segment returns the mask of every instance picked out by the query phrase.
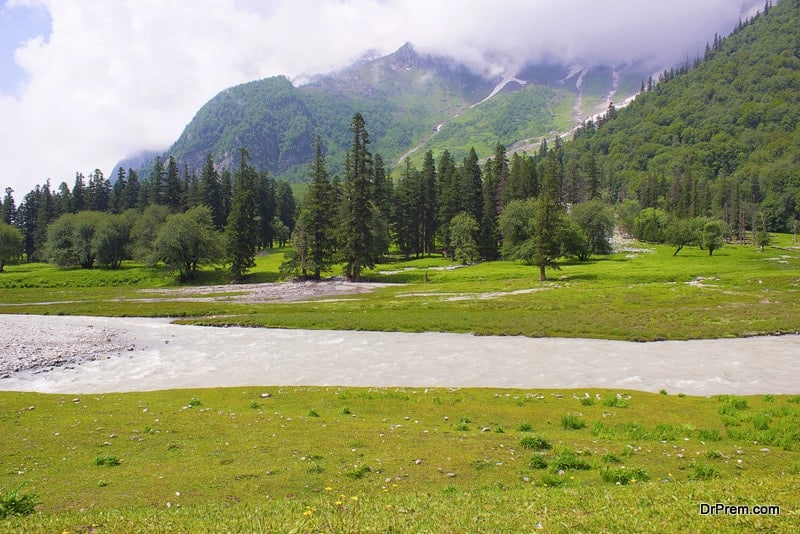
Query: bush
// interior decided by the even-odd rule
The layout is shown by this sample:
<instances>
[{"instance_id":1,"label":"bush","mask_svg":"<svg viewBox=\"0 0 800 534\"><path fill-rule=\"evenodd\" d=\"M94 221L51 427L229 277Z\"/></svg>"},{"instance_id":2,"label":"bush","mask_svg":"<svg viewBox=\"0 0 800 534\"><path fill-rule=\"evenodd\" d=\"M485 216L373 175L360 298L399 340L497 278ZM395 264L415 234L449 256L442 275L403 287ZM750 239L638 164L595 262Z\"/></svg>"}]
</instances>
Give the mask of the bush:
<instances>
[{"instance_id":1,"label":"bush","mask_svg":"<svg viewBox=\"0 0 800 534\"><path fill-rule=\"evenodd\" d=\"M619 468L602 470L602 479L606 482L622 485L648 480L648 476L644 470L640 468L626 469L624 466Z\"/></svg>"},{"instance_id":2,"label":"bush","mask_svg":"<svg viewBox=\"0 0 800 534\"><path fill-rule=\"evenodd\" d=\"M523 437L520 441L520 446L525 449L540 450L547 450L551 448L551 445L545 438L537 436L532 435Z\"/></svg>"},{"instance_id":3,"label":"bush","mask_svg":"<svg viewBox=\"0 0 800 534\"><path fill-rule=\"evenodd\" d=\"M5 493L0 492L0 519L4 519L11 516L22 515L28 515L33 513L38 499L36 495L27 493L23 494L20 493L22 486L18 488Z\"/></svg>"},{"instance_id":4,"label":"bush","mask_svg":"<svg viewBox=\"0 0 800 534\"><path fill-rule=\"evenodd\" d=\"M719 431L715 429L707 430L709 429L699 429L698 434L699 438L704 441L721 441L722 439Z\"/></svg>"},{"instance_id":5,"label":"bush","mask_svg":"<svg viewBox=\"0 0 800 534\"><path fill-rule=\"evenodd\" d=\"M551 470L556 472L570 470L587 470L591 469L591 465L583 459L575 452L569 449L562 449L556 454L550 462L550 466Z\"/></svg>"},{"instance_id":6,"label":"bush","mask_svg":"<svg viewBox=\"0 0 800 534\"><path fill-rule=\"evenodd\" d=\"M692 480L709 480L718 476L717 471L712 467L705 464L701 462L696 462L692 467L689 477Z\"/></svg>"},{"instance_id":7,"label":"bush","mask_svg":"<svg viewBox=\"0 0 800 534\"><path fill-rule=\"evenodd\" d=\"M548 463L544 456L538 454L534 454L528 462L528 466L532 469L545 469L548 467Z\"/></svg>"},{"instance_id":8,"label":"bush","mask_svg":"<svg viewBox=\"0 0 800 534\"><path fill-rule=\"evenodd\" d=\"M345 475L350 478L355 479L361 479L371 472L371 468L366 465L360 465L355 468L351 471L346 472Z\"/></svg>"},{"instance_id":9,"label":"bush","mask_svg":"<svg viewBox=\"0 0 800 534\"><path fill-rule=\"evenodd\" d=\"M603 405L609 407L625 408L629 405L618 395L612 395L614 394L606 396L603 400Z\"/></svg>"},{"instance_id":10,"label":"bush","mask_svg":"<svg viewBox=\"0 0 800 534\"><path fill-rule=\"evenodd\" d=\"M562 417L562 427L566 430L578 430L586 427L586 422L576 414L568 414Z\"/></svg>"},{"instance_id":11,"label":"bush","mask_svg":"<svg viewBox=\"0 0 800 534\"><path fill-rule=\"evenodd\" d=\"M547 474L542 477L541 483L546 487L561 487L567 485L567 479L563 476L556 475L552 474Z\"/></svg>"},{"instance_id":12,"label":"bush","mask_svg":"<svg viewBox=\"0 0 800 534\"><path fill-rule=\"evenodd\" d=\"M109 467L118 466L121 464L121 460L117 457L113 455L103 455L95 457L95 465L100 466L107 466Z\"/></svg>"}]
</instances>

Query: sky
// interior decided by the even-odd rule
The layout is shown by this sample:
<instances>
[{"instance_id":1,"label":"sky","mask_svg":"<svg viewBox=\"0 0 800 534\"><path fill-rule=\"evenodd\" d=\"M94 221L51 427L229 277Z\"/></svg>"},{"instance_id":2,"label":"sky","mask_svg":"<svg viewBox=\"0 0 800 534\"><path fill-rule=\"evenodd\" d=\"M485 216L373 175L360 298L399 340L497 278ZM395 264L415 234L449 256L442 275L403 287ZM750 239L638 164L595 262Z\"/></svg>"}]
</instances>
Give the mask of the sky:
<instances>
[{"instance_id":1,"label":"sky","mask_svg":"<svg viewBox=\"0 0 800 534\"><path fill-rule=\"evenodd\" d=\"M282 73L298 85L312 75L343 68L370 51L386 54L411 41L419 51L451 56L486 75L511 74L525 59L617 63L645 57L660 69L701 53L714 34L727 35L739 20L764 4L764 0L604 0L281 0L0 0L0 190L12 186L17 205L28 191L49 179L54 190L64 180L71 188L77 171L88 174L97 168L110 177L118 161L142 150L167 150L202 105L226 87Z\"/></svg>"}]
</instances>

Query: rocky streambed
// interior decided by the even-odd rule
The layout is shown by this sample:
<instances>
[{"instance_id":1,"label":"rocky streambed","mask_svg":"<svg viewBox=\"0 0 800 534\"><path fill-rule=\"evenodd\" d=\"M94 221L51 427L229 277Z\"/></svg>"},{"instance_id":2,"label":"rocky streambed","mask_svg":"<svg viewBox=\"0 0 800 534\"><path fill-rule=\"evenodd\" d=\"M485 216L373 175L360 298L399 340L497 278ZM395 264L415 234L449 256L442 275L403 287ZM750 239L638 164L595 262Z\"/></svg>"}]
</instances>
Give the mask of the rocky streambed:
<instances>
[{"instance_id":1,"label":"rocky streambed","mask_svg":"<svg viewBox=\"0 0 800 534\"><path fill-rule=\"evenodd\" d=\"M55 368L73 367L84 362L107 358L136 350L136 339L125 329L99 325L74 323L64 319L60 325L56 320L44 321L32 316L0 316L0 378L9 378L12 374L25 371L46 372Z\"/></svg>"}]
</instances>

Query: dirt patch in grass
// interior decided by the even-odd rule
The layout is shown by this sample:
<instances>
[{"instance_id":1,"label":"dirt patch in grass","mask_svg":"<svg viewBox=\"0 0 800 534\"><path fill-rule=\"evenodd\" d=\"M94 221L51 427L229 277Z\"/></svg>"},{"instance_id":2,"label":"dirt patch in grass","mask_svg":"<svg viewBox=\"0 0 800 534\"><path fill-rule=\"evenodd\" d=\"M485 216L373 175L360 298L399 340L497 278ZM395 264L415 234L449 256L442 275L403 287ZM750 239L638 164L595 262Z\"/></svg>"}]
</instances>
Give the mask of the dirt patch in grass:
<instances>
[{"instance_id":1,"label":"dirt patch in grass","mask_svg":"<svg viewBox=\"0 0 800 534\"><path fill-rule=\"evenodd\" d=\"M146 300L155 302L167 300L204 301L226 301L242 303L285 302L295 302L347 295L357 295L371 292L378 288L392 285L384 283L352 282L339 279L330 280L248 284L233 284L196 287L186 287L170 289L141 289L142 294L153 294Z\"/></svg>"}]
</instances>

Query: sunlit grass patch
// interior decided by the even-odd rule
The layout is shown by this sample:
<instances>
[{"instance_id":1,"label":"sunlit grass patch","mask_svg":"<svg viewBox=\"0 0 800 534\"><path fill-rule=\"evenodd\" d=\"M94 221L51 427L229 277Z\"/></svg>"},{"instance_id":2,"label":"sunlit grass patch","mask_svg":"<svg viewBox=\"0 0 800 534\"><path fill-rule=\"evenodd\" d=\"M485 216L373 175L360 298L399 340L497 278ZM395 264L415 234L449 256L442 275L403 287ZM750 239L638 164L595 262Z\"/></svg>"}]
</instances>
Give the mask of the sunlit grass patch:
<instances>
[{"instance_id":1,"label":"sunlit grass patch","mask_svg":"<svg viewBox=\"0 0 800 534\"><path fill-rule=\"evenodd\" d=\"M779 504L790 514L793 504L786 498L800 482L800 451L766 444L762 439L794 439L800 407L779 394L770 402L754 396L742 397L750 408L739 415L771 413L770 429L758 432L748 420L738 427L741 437L718 431L712 444L713 431L724 428L717 398L601 390L545 391L481 389L289 387L267 388L206 389L117 394L71 396L0 392L0 444L6 469L0 471L0 488L14 488L25 482L24 492L39 495L35 515L5 519L3 530L27 532L77 531L92 523L102 532L157 531L165 525L179 531L326 531L328 522L357 520L359 531L469 531L475 528L475 502L481 502L481 530L502 531L510 524L558 531L561 522L578 531L639 531L643 525L669 522L682 531L706 531L696 512L697 500L750 499ZM600 404L580 408L590 431L564 430L560 419L586 395L602 397L618 393L634 395L627 409L610 409ZM112 468L92 465L99 456L113 456L122 461ZM516 429L522 421L532 421L530 431L495 432L496 428ZM457 431L453 425L468 419L469 432ZM191 398L202 399L201 404L186 409ZM631 509L645 516L618 512ZM715 475L703 478L709 467ZM313 408L321 417L308 416Z\"/></svg>"}]
</instances>

